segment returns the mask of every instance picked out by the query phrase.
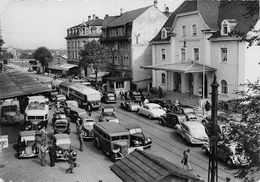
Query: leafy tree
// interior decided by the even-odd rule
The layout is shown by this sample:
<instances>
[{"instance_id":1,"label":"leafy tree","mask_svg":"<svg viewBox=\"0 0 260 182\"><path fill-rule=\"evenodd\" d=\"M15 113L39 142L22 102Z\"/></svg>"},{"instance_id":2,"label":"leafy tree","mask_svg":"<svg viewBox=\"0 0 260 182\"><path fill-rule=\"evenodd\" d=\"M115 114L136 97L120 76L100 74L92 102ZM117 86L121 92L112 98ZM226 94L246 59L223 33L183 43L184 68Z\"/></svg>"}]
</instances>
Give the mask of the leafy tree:
<instances>
[{"instance_id":1,"label":"leafy tree","mask_svg":"<svg viewBox=\"0 0 260 182\"><path fill-rule=\"evenodd\" d=\"M84 49L80 51L80 62L79 64L83 65L86 67L91 68L94 70L96 78L96 85L97 83L97 75L99 71L104 70L106 69L108 65L107 60L107 52L104 46L102 45L98 42L93 40L94 41L88 42L84 45Z\"/></svg>"},{"instance_id":2,"label":"leafy tree","mask_svg":"<svg viewBox=\"0 0 260 182\"><path fill-rule=\"evenodd\" d=\"M52 60L52 56L49 50L45 47L41 47L37 48L33 54L35 60L39 61L43 68L44 66L44 68L48 67L49 62Z\"/></svg>"},{"instance_id":3,"label":"leafy tree","mask_svg":"<svg viewBox=\"0 0 260 182\"><path fill-rule=\"evenodd\" d=\"M31 60L28 62L32 65L37 65L37 61L35 60Z\"/></svg>"}]
</instances>

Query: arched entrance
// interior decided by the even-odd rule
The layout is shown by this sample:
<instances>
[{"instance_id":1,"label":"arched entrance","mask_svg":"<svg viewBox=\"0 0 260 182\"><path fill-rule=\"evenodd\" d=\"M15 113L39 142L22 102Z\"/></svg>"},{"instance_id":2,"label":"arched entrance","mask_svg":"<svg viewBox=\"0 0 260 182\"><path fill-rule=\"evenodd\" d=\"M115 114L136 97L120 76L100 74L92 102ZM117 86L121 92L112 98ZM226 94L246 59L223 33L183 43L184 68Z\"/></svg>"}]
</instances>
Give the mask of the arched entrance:
<instances>
[{"instance_id":1,"label":"arched entrance","mask_svg":"<svg viewBox=\"0 0 260 182\"><path fill-rule=\"evenodd\" d=\"M201 74L201 80L202 90L203 92L203 87L204 89L204 97L207 98L208 96L208 82L206 74L204 74L204 87L203 86L203 74Z\"/></svg>"},{"instance_id":2,"label":"arched entrance","mask_svg":"<svg viewBox=\"0 0 260 182\"><path fill-rule=\"evenodd\" d=\"M174 72L173 77L174 82L174 86L173 90L176 91L178 91L178 93L181 89L181 74L177 72Z\"/></svg>"}]
</instances>

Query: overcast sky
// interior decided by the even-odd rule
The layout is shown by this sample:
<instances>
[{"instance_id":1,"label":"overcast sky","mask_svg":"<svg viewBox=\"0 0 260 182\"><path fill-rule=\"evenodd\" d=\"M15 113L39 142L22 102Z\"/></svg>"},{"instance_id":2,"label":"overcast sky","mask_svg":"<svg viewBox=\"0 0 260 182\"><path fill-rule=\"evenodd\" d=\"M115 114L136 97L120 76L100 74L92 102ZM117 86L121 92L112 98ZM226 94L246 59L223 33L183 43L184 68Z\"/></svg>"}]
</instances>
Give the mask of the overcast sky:
<instances>
[{"instance_id":1,"label":"overcast sky","mask_svg":"<svg viewBox=\"0 0 260 182\"><path fill-rule=\"evenodd\" d=\"M151 5L153 4L153 0L0 0L0 12L2 35L5 42L5 46L12 46L17 48L30 49L35 49L40 46L45 46L50 49L66 49L66 42L64 38L66 35L66 29L81 23L87 20L88 16L94 14L100 18L103 19L106 14L113 15L119 15L121 7L125 11L123 12L135 9ZM158 6L160 10L163 10L165 5L169 7L170 11L174 11L183 0L158 0Z\"/></svg>"}]
</instances>

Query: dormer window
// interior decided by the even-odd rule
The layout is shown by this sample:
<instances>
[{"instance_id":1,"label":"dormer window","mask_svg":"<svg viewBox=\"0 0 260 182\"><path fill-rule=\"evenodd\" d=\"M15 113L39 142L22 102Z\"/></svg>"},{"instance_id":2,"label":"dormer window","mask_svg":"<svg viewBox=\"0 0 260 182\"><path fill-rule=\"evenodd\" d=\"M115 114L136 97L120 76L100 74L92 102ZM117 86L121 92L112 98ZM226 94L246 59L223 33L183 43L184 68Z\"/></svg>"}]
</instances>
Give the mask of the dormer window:
<instances>
[{"instance_id":1,"label":"dormer window","mask_svg":"<svg viewBox=\"0 0 260 182\"><path fill-rule=\"evenodd\" d=\"M164 40L167 38L167 31L164 27L161 32L161 39Z\"/></svg>"},{"instance_id":2,"label":"dormer window","mask_svg":"<svg viewBox=\"0 0 260 182\"><path fill-rule=\"evenodd\" d=\"M228 33L228 24L225 20L225 22L223 22L222 27L222 35L227 35Z\"/></svg>"},{"instance_id":3,"label":"dormer window","mask_svg":"<svg viewBox=\"0 0 260 182\"><path fill-rule=\"evenodd\" d=\"M235 27L236 27L237 23L238 22L234 19L225 19L227 20L223 20L221 24L221 35L226 35L230 34Z\"/></svg>"}]
</instances>

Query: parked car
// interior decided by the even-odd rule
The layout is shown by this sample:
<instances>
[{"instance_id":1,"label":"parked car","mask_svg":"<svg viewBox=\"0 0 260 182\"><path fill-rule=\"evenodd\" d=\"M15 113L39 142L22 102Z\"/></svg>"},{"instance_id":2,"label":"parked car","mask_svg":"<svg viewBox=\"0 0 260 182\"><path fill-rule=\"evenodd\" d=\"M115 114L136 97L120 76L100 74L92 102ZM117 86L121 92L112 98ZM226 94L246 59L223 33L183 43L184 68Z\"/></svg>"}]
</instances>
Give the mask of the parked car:
<instances>
[{"instance_id":1,"label":"parked car","mask_svg":"<svg viewBox=\"0 0 260 182\"><path fill-rule=\"evenodd\" d=\"M70 107L70 114L69 116L71 120L71 122L74 122L75 123L78 118L83 118L88 117L88 115L86 111L86 110L76 107L72 107L71 109Z\"/></svg>"},{"instance_id":2,"label":"parked car","mask_svg":"<svg viewBox=\"0 0 260 182\"><path fill-rule=\"evenodd\" d=\"M112 122L119 123L119 119L117 118L115 114L115 110L114 107L110 106L106 106L102 108L100 117L99 118L99 122Z\"/></svg>"},{"instance_id":3,"label":"parked car","mask_svg":"<svg viewBox=\"0 0 260 182\"><path fill-rule=\"evenodd\" d=\"M177 113L181 113L185 115L186 115L186 117L188 121L191 120L197 120L198 118L193 108L193 107L186 105L178 105L180 106L175 107L177 106L173 106L171 109L172 111Z\"/></svg>"},{"instance_id":4,"label":"parked car","mask_svg":"<svg viewBox=\"0 0 260 182\"><path fill-rule=\"evenodd\" d=\"M86 139L92 139L94 136L93 130L93 126L95 122L93 118L89 117L85 117L82 121L83 121L83 138Z\"/></svg>"},{"instance_id":5,"label":"parked car","mask_svg":"<svg viewBox=\"0 0 260 182\"><path fill-rule=\"evenodd\" d=\"M56 110L53 114L52 121L52 125L54 125L55 121L59 119L67 119L67 117L64 112L64 110Z\"/></svg>"},{"instance_id":6,"label":"parked car","mask_svg":"<svg viewBox=\"0 0 260 182\"><path fill-rule=\"evenodd\" d=\"M180 122L182 123L176 125L177 133L178 134L184 138L188 143L193 144L207 144L209 141L208 135L206 133L204 125L202 123L194 121L188 121L184 122Z\"/></svg>"},{"instance_id":7,"label":"parked car","mask_svg":"<svg viewBox=\"0 0 260 182\"><path fill-rule=\"evenodd\" d=\"M130 133L130 148L133 147L143 146L141 147L145 148L143 149L151 147L152 143L152 139L150 137L146 137L142 131L142 129L139 125L135 124L130 124L126 125L126 127L129 131Z\"/></svg>"},{"instance_id":8,"label":"parked car","mask_svg":"<svg viewBox=\"0 0 260 182\"><path fill-rule=\"evenodd\" d=\"M125 100L125 99L121 102L120 107L123 109L129 111L137 111L140 106L140 103L136 102L132 100Z\"/></svg>"},{"instance_id":9,"label":"parked car","mask_svg":"<svg viewBox=\"0 0 260 182\"><path fill-rule=\"evenodd\" d=\"M35 130L38 131L42 129L44 126L45 128L45 122L41 120L30 120L26 122L25 131Z\"/></svg>"},{"instance_id":10,"label":"parked car","mask_svg":"<svg viewBox=\"0 0 260 182\"><path fill-rule=\"evenodd\" d=\"M160 118L161 116L166 114L166 112L162 109L160 105L153 103L148 103L144 104L141 108L140 106L137 111L139 115L140 114L147 116L150 119L156 118Z\"/></svg>"},{"instance_id":11,"label":"parked car","mask_svg":"<svg viewBox=\"0 0 260 182\"><path fill-rule=\"evenodd\" d=\"M171 100L169 99L158 98L154 98L151 102L150 100L151 103L155 103L160 105L163 109L167 110L168 108L172 107L173 104Z\"/></svg>"},{"instance_id":12,"label":"parked car","mask_svg":"<svg viewBox=\"0 0 260 182\"><path fill-rule=\"evenodd\" d=\"M65 117L64 119L63 114L61 118L58 114L58 118L57 116L53 124L54 132L54 134L61 133L61 134L64 133L70 134L71 129L70 128L70 123L68 119Z\"/></svg>"},{"instance_id":13,"label":"parked car","mask_svg":"<svg viewBox=\"0 0 260 182\"><path fill-rule=\"evenodd\" d=\"M132 93L132 98L130 98L134 101L139 103L143 101L144 100L144 96L140 93L142 92L135 91L133 92Z\"/></svg>"},{"instance_id":14,"label":"parked car","mask_svg":"<svg viewBox=\"0 0 260 182\"><path fill-rule=\"evenodd\" d=\"M102 96L101 100L106 103L116 103L116 96L115 92L111 91L106 91L108 92L104 92Z\"/></svg>"},{"instance_id":15,"label":"parked car","mask_svg":"<svg viewBox=\"0 0 260 182\"><path fill-rule=\"evenodd\" d=\"M56 91L52 92L50 94L50 101L55 102L56 100L56 96L57 98L58 92Z\"/></svg>"},{"instance_id":16,"label":"parked car","mask_svg":"<svg viewBox=\"0 0 260 182\"><path fill-rule=\"evenodd\" d=\"M64 105L65 100L66 102L66 96L61 94L58 94L56 97L55 102L57 106L57 108L65 106Z\"/></svg>"},{"instance_id":17,"label":"parked car","mask_svg":"<svg viewBox=\"0 0 260 182\"><path fill-rule=\"evenodd\" d=\"M176 129L176 125L182 123L180 122L184 122L187 121L186 116L186 115L179 113L169 112L164 115L162 115L159 119L159 121L160 125L165 126L167 126L171 128Z\"/></svg>"},{"instance_id":18,"label":"parked car","mask_svg":"<svg viewBox=\"0 0 260 182\"><path fill-rule=\"evenodd\" d=\"M72 150L74 162L75 160L76 162L76 158L77 154L76 150L72 148L71 143L70 136L67 134L55 134L52 139L53 139L55 145L56 153L56 161L61 161L59 160L66 161L68 160L68 155L70 150Z\"/></svg>"},{"instance_id":19,"label":"parked car","mask_svg":"<svg viewBox=\"0 0 260 182\"><path fill-rule=\"evenodd\" d=\"M238 142L231 141L229 142L220 141L217 145L217 151L216 153L218 158L223 161L229 166L248 166L251 161L250 157L247 155L246 155L244 150ZM210 154L210 147L207 143L206 145L203 145L202 149L208 154Z\"/></svg>"},{"instance_id":20,"label":"parked car","mask_svg":"<svg viewBox=\"0 0 260 182\"><path fill-rule=\"evenodd\" d=\"M79 106L77 101L75 100L66 100L64 104L64 110L66 115L69 116L70 114L70 110L73 106L74 107L78 108Z\"/></svg>"},{"instance_id":21,"label":"parked car","mask_svg":"<svg viewBox=\"0 0 260 182\"><path fill-rule=\"evenodd\" d=\"M35 130L32 130L28 131L20 131L18 138L18 144L17 157L20 158L24 158L37 157L39 153L39 150L36 145L36 137L38 133L36 132L39 132Z\"/></svg>"}]
</instances>

